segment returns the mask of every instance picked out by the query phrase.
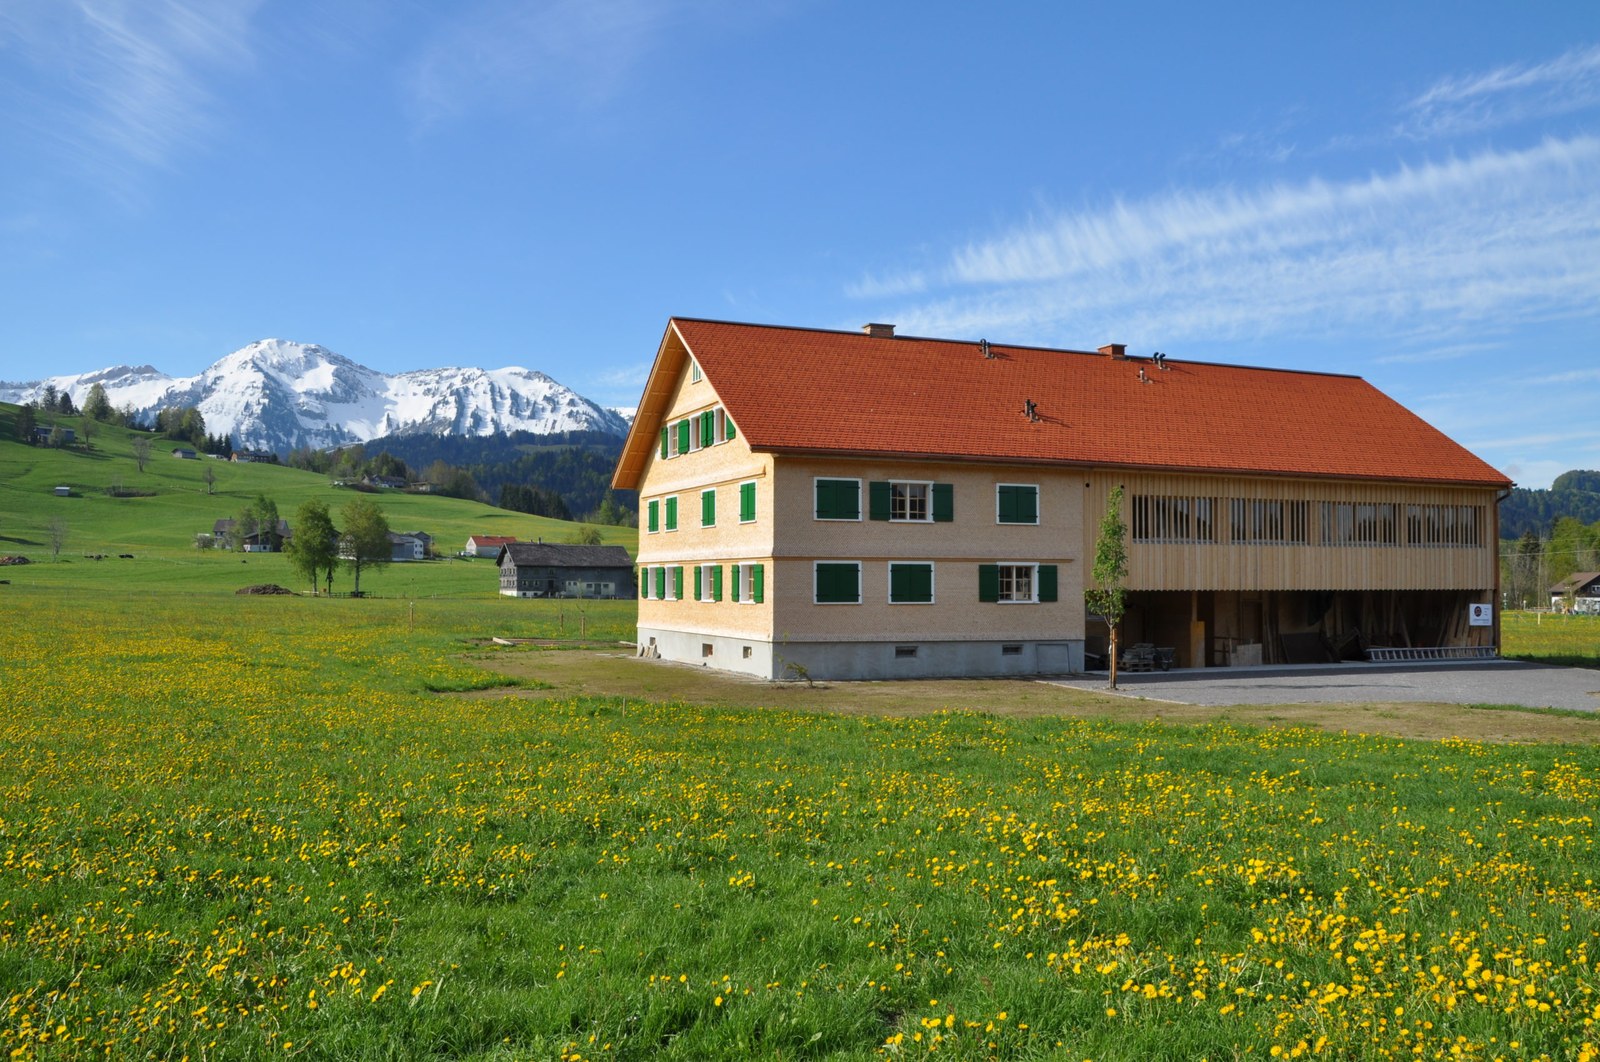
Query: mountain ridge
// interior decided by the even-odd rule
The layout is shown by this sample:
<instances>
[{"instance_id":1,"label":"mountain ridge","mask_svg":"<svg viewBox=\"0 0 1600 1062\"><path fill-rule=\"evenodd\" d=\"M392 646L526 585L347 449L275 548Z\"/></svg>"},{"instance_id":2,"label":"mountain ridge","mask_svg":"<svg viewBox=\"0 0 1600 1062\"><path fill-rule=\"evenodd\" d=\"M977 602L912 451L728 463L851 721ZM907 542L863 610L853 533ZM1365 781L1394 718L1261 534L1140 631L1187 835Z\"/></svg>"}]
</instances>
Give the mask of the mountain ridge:
<instances>
[{"instance_id":1,"label":"mountain ridge","mask_svg":"<svg viewBox=\"0 0 1600 1062\"><path fill-rule=\"evenodd\" d=\"M476 436L523 431L544 434L585 430L624 436L628 421L545 374L519 366L501 368L441 367L387 375L319 345L268 337L235 350L192 377L172 377L150 366L116 365L79 374L62 374L24 383L0 383L0 401L25 402L39 398L51 384L80 406L94 384L101 384L114 408L131 408L141 419L152 420L160 408L192 406L201 412L208 432L230 435L236 446L285 453L303 446L324 448L407 434Z\"/></svg>"}]
</instances>

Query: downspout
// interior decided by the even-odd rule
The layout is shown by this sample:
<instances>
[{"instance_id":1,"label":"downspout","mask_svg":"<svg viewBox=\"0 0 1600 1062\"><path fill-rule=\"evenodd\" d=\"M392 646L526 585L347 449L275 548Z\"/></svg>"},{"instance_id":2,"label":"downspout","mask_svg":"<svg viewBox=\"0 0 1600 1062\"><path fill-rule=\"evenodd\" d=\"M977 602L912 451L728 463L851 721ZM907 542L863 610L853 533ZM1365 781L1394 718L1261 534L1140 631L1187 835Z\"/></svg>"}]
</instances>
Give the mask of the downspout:
<instances>
[{"instance_id":1,"label":"downspout","mask_svg":"<svg viewBox=\"0 0 1600 1062\"><path fill-rule=\"evenodd\" d=\"M1502 602L1500 576L1501 567L1500 558L1500 526L1499 505L1510 495L1512 488L1505 488L1497 492L1493 514L1493 537L1495 561L1493 572L1493 594L1492 598L1494 620L1492 631L1492 646L1497 657L1502 656L1501 621Z\"/></svg>"}]
</instances>

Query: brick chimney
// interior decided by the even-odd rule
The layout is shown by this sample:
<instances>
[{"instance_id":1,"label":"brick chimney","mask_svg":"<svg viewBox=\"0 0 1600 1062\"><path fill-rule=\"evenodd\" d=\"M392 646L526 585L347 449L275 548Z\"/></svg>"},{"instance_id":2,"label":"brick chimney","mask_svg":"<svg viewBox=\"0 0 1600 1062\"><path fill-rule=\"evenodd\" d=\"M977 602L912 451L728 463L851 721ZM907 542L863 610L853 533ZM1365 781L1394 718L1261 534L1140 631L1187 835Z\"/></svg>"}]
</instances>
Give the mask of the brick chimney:
<instances>
[{"instance_id":1,"label":"brick chimney","mask_svg":"<svg viewBox=\"0 0 1600 1062\"><path fill-rule=\"evenodd\" d=\"M1099 347L1099 352L1113 359L1121 360L1125 360L1126 356L1126 345L1114 343Z\"/></svg>"},{"instance_id":2,"label":"brick chimney","mask_svg":"<svg viewBox=\"0 0 1600 1062\"><path fill-rule=\"evenodd\" d=\"M868 336L876 338L894 338L895 325L887 323L868 323L863 326L863 330Z\"/></svg>"}]
</instances>

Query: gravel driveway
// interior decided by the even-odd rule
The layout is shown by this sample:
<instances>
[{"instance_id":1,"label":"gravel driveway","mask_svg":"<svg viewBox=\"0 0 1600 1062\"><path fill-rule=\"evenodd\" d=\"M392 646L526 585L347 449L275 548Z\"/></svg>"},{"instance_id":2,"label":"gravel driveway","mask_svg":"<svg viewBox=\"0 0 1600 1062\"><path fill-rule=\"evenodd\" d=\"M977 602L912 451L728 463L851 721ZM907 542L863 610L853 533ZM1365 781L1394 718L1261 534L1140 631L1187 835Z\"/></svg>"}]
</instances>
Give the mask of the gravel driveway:
<instances>
[{"instance_id":1,"label":"gravel driveway","mask_svg":"<svg viewBox=\"0 0 1600 1062\"><path fill-rule=\"evenodd\" d=\"M1600 671L1501 660L1487 661L1395 664L1353 664L1235 669L1204 669L1118 675L1121 695L1197 705L1381 702L1436 702L1462 704L1507 704L1600 712ZM1050 680L1063 686L1108 693L1104 673L1087 677Z\"/></svg>"}]
</instances>

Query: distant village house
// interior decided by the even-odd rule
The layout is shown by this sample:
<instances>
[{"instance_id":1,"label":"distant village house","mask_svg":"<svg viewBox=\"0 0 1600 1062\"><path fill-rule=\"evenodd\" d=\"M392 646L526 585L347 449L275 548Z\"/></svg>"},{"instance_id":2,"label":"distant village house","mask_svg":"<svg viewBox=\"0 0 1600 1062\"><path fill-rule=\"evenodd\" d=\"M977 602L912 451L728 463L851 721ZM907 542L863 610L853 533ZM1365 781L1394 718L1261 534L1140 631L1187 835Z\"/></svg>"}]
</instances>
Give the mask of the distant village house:
<instances>
[{"instance_id":1,"label":"distant village house","mask_svg":"<svg viewBox=\"0 0 1600 1062\"><path fill-rule=\"evenodd\" d=\"M1559 609L1570 607L1574 613L1600 614L1600 572L1578 572L1550 587L1551 607Z\"/></svg>"},{"instance_id":2,"label":"distant village house","mask_svg":"<svg viewBox=\"0 0 1600 1062\"><path fill-rule=\"evenodd\" d=\"M514 536L503 536L473 535L468 538L465 548L462 552L463 556L498 557L501 547L518 542Z\"/></svg>"}]
</instances>

